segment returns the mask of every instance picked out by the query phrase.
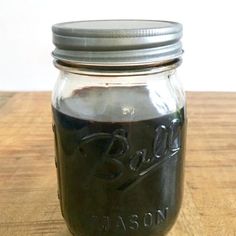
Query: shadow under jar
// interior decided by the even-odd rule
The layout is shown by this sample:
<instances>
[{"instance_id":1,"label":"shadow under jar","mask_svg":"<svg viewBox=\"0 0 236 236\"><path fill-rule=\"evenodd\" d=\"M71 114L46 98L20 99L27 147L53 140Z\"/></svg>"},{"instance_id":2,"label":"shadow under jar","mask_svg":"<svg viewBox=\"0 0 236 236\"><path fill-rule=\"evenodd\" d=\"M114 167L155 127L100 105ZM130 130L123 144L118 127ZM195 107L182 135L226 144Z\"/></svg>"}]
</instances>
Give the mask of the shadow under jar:
<instances>
[{"instance_id":1,"label":"shadow under jar","mask_svg":"<svg viewBox=\"0 0 236 236\"><path fill-rule=\"evenodd\" d=\"M52 95L53 129L55 137L56 162L59 188L58 192L62 214L71 233L76 236L154 236L165 235L173 225L177 217L182 199L186 119L185 114L185 95L176 76L176 68L180 65L182 52L180 40L182 33L182 28L180 24L174 22L139 20L113 20L109 21L94 21L61 23L53 26L53 40L56 47L53 53L55 66L61 71Z\"/></svg>"}]
</instances>

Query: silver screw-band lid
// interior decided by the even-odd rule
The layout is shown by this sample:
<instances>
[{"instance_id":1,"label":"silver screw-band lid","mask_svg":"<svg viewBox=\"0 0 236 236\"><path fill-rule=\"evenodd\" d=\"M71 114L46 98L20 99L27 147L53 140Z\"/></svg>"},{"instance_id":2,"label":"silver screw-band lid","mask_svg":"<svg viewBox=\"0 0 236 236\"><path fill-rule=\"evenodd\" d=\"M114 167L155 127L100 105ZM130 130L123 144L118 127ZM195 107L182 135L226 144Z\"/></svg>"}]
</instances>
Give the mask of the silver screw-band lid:
<instances>
[{"instance_id":1,"label":"silver screw-band lid","mask_svg":"<svg viewBox=\"0 0 236 236\"><path fill-rule=\"evenodd\" d=\"M182 34L182 25L176 22L147 20L101 20L99 21L87 21L69 22L56 24L52 27L53 35L53 42L56 47L53 53L54 58L69 63L85 65L108 66L119 66L142 65L154 64L172 60L181 57L182 53L182 46L180 41Z\"/></svg>"}]
</instances>

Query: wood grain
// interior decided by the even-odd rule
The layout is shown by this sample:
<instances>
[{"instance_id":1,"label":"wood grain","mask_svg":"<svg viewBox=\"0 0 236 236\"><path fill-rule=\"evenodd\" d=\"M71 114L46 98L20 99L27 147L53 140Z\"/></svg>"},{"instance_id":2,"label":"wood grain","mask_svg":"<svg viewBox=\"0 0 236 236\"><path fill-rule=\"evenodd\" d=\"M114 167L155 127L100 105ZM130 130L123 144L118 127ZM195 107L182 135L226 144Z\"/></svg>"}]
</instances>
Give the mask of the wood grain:
<instances>
[{"instance_id":1,"label":"wood grain","mask_svg":"<svg viewBox=\"0 0 236 236\"><path fill-rule=\"evenodd\" d=\"M53 139L51 127L50 93L0 93L0 236L14 236L41 235L70 236L61 216L56 191L57 187L54 160ZM177 222L168 236L232 236L236 235L236 93L188 93L188 131L185 176L185 191L182 209Z\"/></svg>"}]
</instances>

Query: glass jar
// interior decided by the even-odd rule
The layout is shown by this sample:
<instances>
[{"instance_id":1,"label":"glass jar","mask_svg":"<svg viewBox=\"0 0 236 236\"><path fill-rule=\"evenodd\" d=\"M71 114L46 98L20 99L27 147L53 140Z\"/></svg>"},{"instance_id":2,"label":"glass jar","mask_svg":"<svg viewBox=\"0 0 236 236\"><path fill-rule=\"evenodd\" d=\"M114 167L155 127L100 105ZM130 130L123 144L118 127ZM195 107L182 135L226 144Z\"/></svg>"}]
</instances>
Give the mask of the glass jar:
<instances>
[{"instance_id":1,"label":"glass jar","mask_svg":"<svg viewBox=\"0 0 236 236\"><path fill-rule=\"evenodd\" d=\"M53 128L55 136L56 164L59 188L58 192L62 214L72 235L99 236L139 236L164 235L173 225L177 217L182 199L186 117L185 112L185 95L176 76L176 68L180 65L182 52L180 40L182 31L181 25L173 22L134 20L115 20L110 21L95 21L62 23L53 26L54 43L56 47L53 53L55 66L61 71L52 95Z\"/></svg>"}]
</instances>

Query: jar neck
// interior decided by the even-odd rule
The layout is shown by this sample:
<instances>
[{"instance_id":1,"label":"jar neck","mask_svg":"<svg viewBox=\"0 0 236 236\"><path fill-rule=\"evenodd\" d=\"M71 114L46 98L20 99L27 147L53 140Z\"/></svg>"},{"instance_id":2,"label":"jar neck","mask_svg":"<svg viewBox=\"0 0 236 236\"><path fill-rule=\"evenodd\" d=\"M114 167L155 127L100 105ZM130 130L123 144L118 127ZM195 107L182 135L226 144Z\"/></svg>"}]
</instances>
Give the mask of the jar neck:
<instances>
[{"instance_id":1,"label":"jar neck","mask_svg":"<svg viewBox=\"0 0 236 236\"><path fill-rule=\"evenodd\" d=\"M73 64L58 60L54 60L54 63L55 67L62 71L67 72L74 74L90 75L97 76L133 76L144 75L160 73L176 69L182 62L182 58L179 58L174 60L168 61L161 63L148 65L128 66L119 66L115 67L107 66L90 66L75 64Z\"/></svg>"}]
</instances>

